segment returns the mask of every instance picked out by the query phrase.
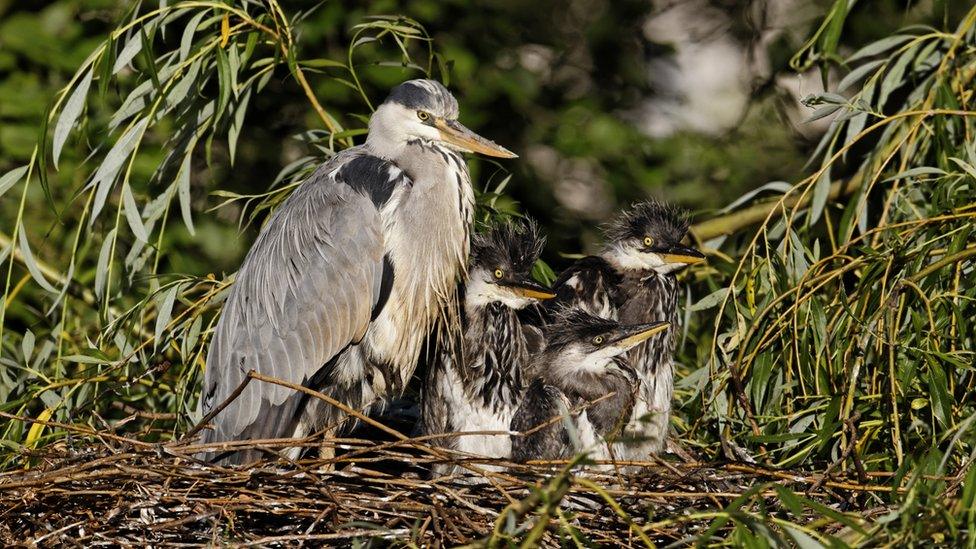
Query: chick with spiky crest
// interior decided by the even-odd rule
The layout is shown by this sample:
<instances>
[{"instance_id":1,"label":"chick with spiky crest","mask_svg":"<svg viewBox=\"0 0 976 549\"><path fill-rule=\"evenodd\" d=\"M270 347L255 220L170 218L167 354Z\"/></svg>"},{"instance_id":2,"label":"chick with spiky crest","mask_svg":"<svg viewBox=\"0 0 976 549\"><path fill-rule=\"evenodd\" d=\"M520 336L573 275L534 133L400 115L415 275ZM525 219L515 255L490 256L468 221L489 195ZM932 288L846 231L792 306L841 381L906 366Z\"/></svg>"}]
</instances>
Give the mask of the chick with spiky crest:
<instances>
[{"instance_id":1,"label":"chick with spiky crest","mask_svg":"<svg viewBox=\"0 0 976 549\"><path fill-rule=\"evenodd\" d=\"M645 460L663 449L668 431L673 391L673 358L678 320L676 273L689 265L705 261L702 253L681 243L688 231L689 221L686 212L672 205L650 200L635 205L615 218L604 228L606 244L598 254L581 259L562 273L553 286L557 294L552 305L579 307L593 314L629 325L666 320L672 326L630 350L627 357L639 380L636 402L616 450L618 459Z\"/></svg>"},{"instance_id":2,"label":"chick with spiky crest","mask_svg":"<svg viewBox=\"0 0 976 549\"><path fill-rule=\"evenodd\" d=\"M555 320L545 328L546 348L532 360L540 375L531 384L512 421L512 458L517 461L537 459L565 459L584 450L596 459L608 459L614 455L609 445L621 427L628 421L635 403L638 380L626 357L629 350L670 327L668 322L625 324L593 315L581 309L566 309L557 313ZM567 426L560 416L570 419L575 436Z\"/></svg>"},{"instance_id":3,"label":"chick with spiky crest","mask_svg":"<svg viewBox=\"0 0 976 549\"><path fill-rule=\"evenodd\" d=\"M540 330L519 321L518 312L531 304L554 297L550 291L532 280L531 271L546 242L533 221L522 223L510 222L496 225L486 232L473 237L468 278L463 290L463 335L459 352L439 354L428 374L422 396L422 426L427 435L471 431L503 431L498 435L466 435L435 439L436 443L455 450L483 456L503 458L510 456L508 426L525 390L525 368L530 356L542 347L542 339ZM442 466L437 472L447 472Z\"/></svg>"}]
</instances>

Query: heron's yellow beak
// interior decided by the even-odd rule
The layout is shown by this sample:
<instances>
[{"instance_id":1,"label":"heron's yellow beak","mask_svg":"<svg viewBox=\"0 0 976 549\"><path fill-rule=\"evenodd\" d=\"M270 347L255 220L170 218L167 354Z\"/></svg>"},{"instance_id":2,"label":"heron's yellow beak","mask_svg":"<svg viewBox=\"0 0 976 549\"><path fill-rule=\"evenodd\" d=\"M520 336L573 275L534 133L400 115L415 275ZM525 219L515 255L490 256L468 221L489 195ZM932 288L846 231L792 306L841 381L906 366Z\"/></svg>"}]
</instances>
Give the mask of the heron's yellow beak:
<instances>
[{"instance_id":1,"label":"heron's yellow beak","mask_svg":"<svg viewBox=\"0 0 976 549\"><path fill-rule=\"evenodd\" d=\"M633 327L636 332L621 339L618 344L619 347L630 348L646 340L652 336L665 330L671 326L670 322L664 321L652 323Z\"/></svg>"},{"instance_id":2,"label":"heron's yellow beak","mask_svg":"<svg viewBox=\"0 0 976 549\"><path fill-rule=\"evenodd\" d=\"M502 158L517 158L516 154L493 142L478 135L455 120L446 120L442 118L436 118L434 125L439 131L442 140L465 151L483 154L487 156Z\"/></svg>"},{"instance_id":3,"label":"heron's yellow beak","mask_svg":"<svg viewBox=\"0 0 976 549\"><path fill-rule=\"evenodd\" d=\"M551 290L527 277L521 277L514 280L506 280L498 281L499 285L505 287L517 296L533 299L542 300L550 299L557 296Z\"/></svg>"},{"instance_id":4,"label":"heron's yellow beak","mask_svg":"<svg viewBox=\"0 0 976 549\"><path fill-rule=\"evenodd\" d=\"M700 263L705 261L705 256L697 249L681 245L667 247L660 255L665 263L673 264L678 263L688 265Z\"/></svg>"},{"instance_id":5,"label":"heron's yellow beak","mask_svg":"<svg viewBox=\"0 0 976 549\"><path fill-rule=\"evenodd\" d=\"M510 288L515 294L526 298L542 300L550 299L556 297L556 294L541 286L533 283L521 283L511 286Z\"/></svg>"}]
</instances>

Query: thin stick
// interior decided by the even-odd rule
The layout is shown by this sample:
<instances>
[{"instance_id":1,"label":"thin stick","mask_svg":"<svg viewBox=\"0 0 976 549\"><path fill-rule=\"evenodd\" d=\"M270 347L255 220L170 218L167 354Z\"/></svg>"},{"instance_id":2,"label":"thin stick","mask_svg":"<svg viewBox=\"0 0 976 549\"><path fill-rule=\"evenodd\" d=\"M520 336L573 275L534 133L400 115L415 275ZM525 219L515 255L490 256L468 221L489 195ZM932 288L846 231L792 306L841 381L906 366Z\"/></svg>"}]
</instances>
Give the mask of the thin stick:
<instances>
[{"instance_id":1,"label":"thin stick","mask_svg":"<svg viewBox=\"0 0 976 549\"><path fill-rule=\"evenodd\" d=\"M240 395L253 378L256 372L251 369L235 390L219 405L203 417L198 424L191 429L183 436L182 441L188 440L199 432L204 426L208 424L210 420L222 411L233 401Z\"/></svg>"}]
</instances>

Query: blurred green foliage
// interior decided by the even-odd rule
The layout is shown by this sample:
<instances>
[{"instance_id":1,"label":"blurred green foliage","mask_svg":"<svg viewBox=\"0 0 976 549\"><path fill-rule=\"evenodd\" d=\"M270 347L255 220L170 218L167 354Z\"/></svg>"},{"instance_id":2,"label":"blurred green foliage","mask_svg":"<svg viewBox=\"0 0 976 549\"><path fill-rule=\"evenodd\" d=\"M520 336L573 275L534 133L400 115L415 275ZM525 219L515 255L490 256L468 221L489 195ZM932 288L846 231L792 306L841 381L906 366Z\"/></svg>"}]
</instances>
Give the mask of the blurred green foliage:
<instances>
[{"instance_id":1,"label":"blurred green foliage","mask_svg":"<svg viewBox=\"0 0 976 549\"><path fill-rule=\"evenodd\" d=\"M635 108L655 94L647 78L647 61L669 56L669 45L651 42L641 28L647 16L662 10L645 1L506 0L502 1L376 0L368 2L289 2L290 11L312 10L300 27L300 58L344 59L352 27L368 14L401 13L421 20L437 46L447 72L440 75L461 100L463 121L520 153L539 143L554 149L562 158L587 160L606 182L609 204L624 204L650 194L675 200L696 210L717 208L764 181L791 179L800 169L812 145L784 121L782 90L757 82L748 113L736 128L718 137L683 130L667 138L649 139L635 126ZM52 3L0 1L0 170L5 171L29 158L45 113L55 94L110 28L125 15L132 4L110 0L61 0ZM204 174L207 183L194 186L194 208L200 211L213 205L205 189L221 188L243 193L262 192L282 166L306 151L289 136L320 125L296 86L272 80L270 92L257 98L248 115L250 120L234 170L219 162ZM597 241L592 223L561 207L552 208L556 173L542 173L531 163L522 161L511 167L516 171L507 193L549 230L553 249L575 253ZM945 10L937 3L921 14L890 0L863 9L856 5L840 46L853 47L892 30L910 18L935 22ZM174 233L175 246L192 246L202 255L174 258L174 270L199 274L234 269L243 251L207 245L233 236L205 223L203 247ZM417 71L370 65L376 54L369 44L361 48L362 82L374 104L396 82L418 75ZM346 127L355 122L347 113L362 112L357 92L332 79L311 78L317 96ZM759 30L751 14L762 7L759 2L735 3L705 2L729 14L732 34L743 39L743 48ZM800 44L784 36L767 47L772 64L770 80L788 69L787 60ZM544 67L521 62L532 51L544 51ZM72 162L82 161L87 152L78 148ZM110 94L105 113L121 99ZM85 135L90 144L100 142L102 134ZM9 217L12 200L7 198L1 210ZM72 173L71 164L56 179ZM219 146L213 154L227 155Z\"/></svg>"}]
</instances>

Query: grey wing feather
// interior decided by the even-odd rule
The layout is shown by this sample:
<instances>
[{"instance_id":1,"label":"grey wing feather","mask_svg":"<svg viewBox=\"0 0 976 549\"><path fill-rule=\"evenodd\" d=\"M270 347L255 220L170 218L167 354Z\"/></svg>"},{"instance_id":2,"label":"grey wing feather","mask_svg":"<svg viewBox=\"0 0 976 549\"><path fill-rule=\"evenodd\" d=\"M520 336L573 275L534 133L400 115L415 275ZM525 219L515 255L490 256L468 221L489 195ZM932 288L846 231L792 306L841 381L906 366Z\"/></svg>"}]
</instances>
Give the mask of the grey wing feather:
<instances>
[{"instance_id":1,"label":"grey wing feather","mask_svg":"<svg viewBox=\"0 0 976 549\"><path fill-rule=\"evenodd\" d=\"M304 383L364 334L382 282L384 244L379 209L367 196L334 177L343 163L356 158L355 152L338 154L292 193L272 217L244 261L215 330L206 369L202 410L204 414L227 398L252 370L298 384ZM252 381L240 396L214 419L214 429L203 436L205 441L216 441L291 436L297 403L293 390L274 384Z\"/></svg>"}]
</instances>

